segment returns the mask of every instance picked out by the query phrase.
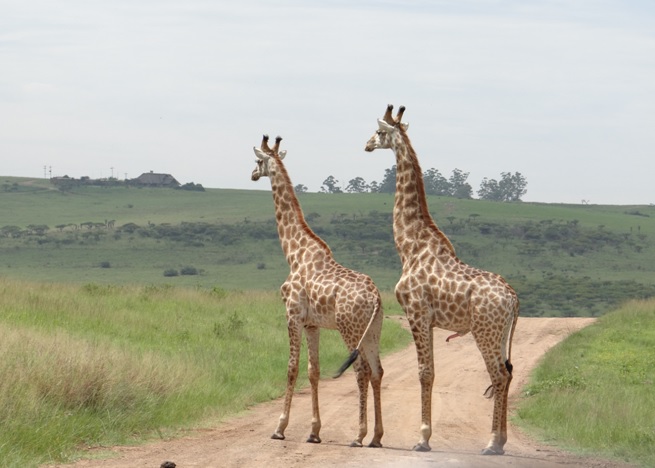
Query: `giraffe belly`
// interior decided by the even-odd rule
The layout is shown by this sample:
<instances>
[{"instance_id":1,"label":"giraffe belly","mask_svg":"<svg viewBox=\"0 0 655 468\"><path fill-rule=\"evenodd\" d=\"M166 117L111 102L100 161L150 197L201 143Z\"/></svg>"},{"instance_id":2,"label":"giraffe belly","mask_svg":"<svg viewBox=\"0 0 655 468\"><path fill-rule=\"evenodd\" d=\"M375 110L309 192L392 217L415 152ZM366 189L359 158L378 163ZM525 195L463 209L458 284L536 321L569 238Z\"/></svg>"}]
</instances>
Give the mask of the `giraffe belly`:
<instances>
[{"instance_id":1,"label":"giraffe belly","mask_svg":"<svg viewBox=\"0 0 655 468\"><path fill-rule=\"evenodd\" d=\"M336 324L335 314L329 314L317 313L316 311L310 310L306 317L305 326L313 326L326 329L337 329L337 322Z\"/></svg>"}]
</instances>

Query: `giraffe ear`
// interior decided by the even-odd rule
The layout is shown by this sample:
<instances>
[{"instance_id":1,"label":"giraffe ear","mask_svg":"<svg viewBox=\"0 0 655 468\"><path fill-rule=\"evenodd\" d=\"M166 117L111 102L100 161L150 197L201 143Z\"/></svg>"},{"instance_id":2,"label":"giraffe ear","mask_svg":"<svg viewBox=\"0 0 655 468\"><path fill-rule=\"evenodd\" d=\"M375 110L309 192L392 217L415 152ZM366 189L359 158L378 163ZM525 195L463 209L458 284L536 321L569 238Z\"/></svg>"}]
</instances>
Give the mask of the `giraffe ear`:
<instances>
[{"instance_id":1,"label":"giraffe ear","mask_svg":"<svg viewBox=\"0 0 655 468\"><path fill-rule=\"evenodd\" d=\"M286 156L287 150L283 150L279 152L278 155L281 160Z\"/></svg>"},{"instance_id":2,"label":"giraffe ear","mask_svg":"<svg viewBox=\"0 0 655 468\"><path fill-rule=\"evenodd\" d=\"M400 125L404 131L408 131L407 130L409 126L409 124L407 123L401 122Z\"/></svg>"},{"instance_id":3,"label":"giraffe ear","mask_svg":"<svg viewBox=\"0 0 655 468\"><path fill-rule=\"evenodd\" d=\"M256 147L253 147L254 152L258 159L263 160L267 159L268 156L260 149Z\"/></svg>"},{"instance_id":4,"label":"giraffe ear","mask_svg":"<svg viewBox=\"0 0 655 468\"><path fill-rule=\"evenodd\" d=\"M379 130L383 131L384 132L392 132L394 128L394 127L382 119L378 119Z\"/></svg>"}]
</instances>

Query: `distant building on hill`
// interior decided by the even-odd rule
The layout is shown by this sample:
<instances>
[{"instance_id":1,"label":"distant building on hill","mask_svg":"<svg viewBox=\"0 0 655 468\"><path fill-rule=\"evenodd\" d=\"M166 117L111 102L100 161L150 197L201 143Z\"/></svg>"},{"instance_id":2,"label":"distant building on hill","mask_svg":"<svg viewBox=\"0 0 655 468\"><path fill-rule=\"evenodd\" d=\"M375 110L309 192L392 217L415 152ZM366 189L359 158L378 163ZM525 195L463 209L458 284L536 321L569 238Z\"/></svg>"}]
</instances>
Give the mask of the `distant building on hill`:
<instances>
[{"instance_id":1,"label":"distant building on hill","mask_svg":"<svg viewBox=\"0 0 655 468\"><path fill-rule=\"evenodd\" d=\"M191 190L204 190L201 185L192 183L182 186L171 174L149 172L141 174L138 178L132 179L126 179L122 181L112 177L110 178L92 179L86 175L78 179L72 178L67 175L60 177L51 177L50 182L61 190L69 190L75 187L86 186L97 186L106 187L125 186L148 187L158 187Z\"/></svg>"},{"instance_id":2,"label":"distant building on hill","mask_svg":"<svg viewBox=\"0 0 655 468\"><path fill-rule=\"evenodd\" d=\"M161 187L176 188L181 185L173 176L169 174L158 173L150 172L141 174L140 176L130 181L131 184L134 185L152 187Z\"/></svg>"}]
</instances>

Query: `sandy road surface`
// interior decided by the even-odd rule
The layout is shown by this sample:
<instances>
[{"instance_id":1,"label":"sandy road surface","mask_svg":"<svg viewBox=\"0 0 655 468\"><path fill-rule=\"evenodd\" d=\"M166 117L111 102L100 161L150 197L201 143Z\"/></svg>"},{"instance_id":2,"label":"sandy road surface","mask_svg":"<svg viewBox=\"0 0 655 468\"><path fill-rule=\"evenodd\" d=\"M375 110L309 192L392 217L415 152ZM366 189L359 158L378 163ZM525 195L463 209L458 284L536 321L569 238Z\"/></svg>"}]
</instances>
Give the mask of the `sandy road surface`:
<instances>
[{"instance_id":1,"label":"sandy road surface","mask_svg":"<svg viewBox=\"0 0 655 468\"><path fill-rule=\"evenodd\" d=\"M146 467L157 468L165 460L176 462L177 468L198 467L255 467L280 468L337 466L420 467L550 467L559 466L612 467L621 465L605 460L578 457L535 442L510 425L505 456L482 456L477 454L488 443L493 402L481 396L489 381L482 359L470 335L445 343L448 332L435 329L435 348L436 376L433 394L433 435L431 439L432 453L417 453L410 450L419 439L420 405L416 358L413 344L404 350L383 358L384 374L382 400L385 432L382 449L348 447L357 430L357 395L354 375L351 369L337 381L327 377L322 380L319 389L322 425L322 444L305 443L310 428L311 408L309 390L296 392L292 407L290 422L284 442L270 439L281 410L281 400L254 407L245 414L230 419L211 429L190 432L179 439L159 441L138 447L116 447L102 450L101 455L113 457L106 460L83 460L72 466L79 468L98 467L129 468ZM571 333L593 322L591 318L520 318L515 335L512 356L515 377L510 391L510 408L516 399L531 370L544 352ZM369 432L372 432L372 407L369 411ZM89 456L98 455L99 450L91 450ZM370 433L364 442L370 441Z\"/></svg>"}]
</instances>

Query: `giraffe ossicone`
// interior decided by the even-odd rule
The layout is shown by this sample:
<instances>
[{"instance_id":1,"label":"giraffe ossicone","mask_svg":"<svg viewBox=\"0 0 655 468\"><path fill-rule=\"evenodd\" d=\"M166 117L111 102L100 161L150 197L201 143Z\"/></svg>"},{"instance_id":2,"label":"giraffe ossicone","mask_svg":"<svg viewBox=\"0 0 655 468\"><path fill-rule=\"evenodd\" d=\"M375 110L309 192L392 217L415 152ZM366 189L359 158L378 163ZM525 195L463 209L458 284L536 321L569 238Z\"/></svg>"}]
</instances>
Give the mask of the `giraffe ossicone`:
<instances>
[{"instance_id":1,"label":"giraffe ossicone","mask_svg":"<svg viewBox=\"0 0 655 468\"><path fill-rule=\"evenodd\" d=\"M406 132L408 125L400 121L406 108L400 107L395 119L392 114L393 106L388 105L383 118L378 120L378 129L366 144L365 150L371 152L377 149L392 149L396 159L396 188L393 215L394 241L402 263L402 274L395 288L396 298L406 314L416 347L421 391L421 416L420 439L414 450L431 451L429 440L432 434L431 401L435 373L433 351L433 328L437 327L455 332L446 341L471 332L481 353L491 380L490 393L494 399L491 439L482 454L503 454L507 436L507 404L509 387L512 377L511 344L519 313L519 302L516 293L501 276L469 266L459 259L451 242L437 226L429 212L422 174L418 159Z\"/></svg>"},{"instance_id":2,"label":"giraffe ossicone","mask_svg":"<svg viewBox=\"0 0 655 468\"><path fill-rule=\"evenodd\" d=\"M282 298L285 305L290 347L287 375L287 382L283 410L272 438L284 440L299 366L302 335L306 334L308 354L308 373L311 386L312 408L311 430L308 442L319 443L321 424L318 401L318 387L320 375L319 358L319 328L335 329L339 331L350 353L350 357L338 372L339 376L351 363L354 367L359 393L359 432L351 444L360 448L367 433L367 399L369 382L373 389L375 421L371 447L380 447L383 434L381 403L381 383L383 371L379 355L379 344L383 318L382 301L378 290L370 277L345 267L336 262L328 245L308 226L282 159L286 152L278 150L282 139L278 136L272 149L268 144L269 137L264 135L260 148L254 147L256 166L251 175L253 182L265 176L270 178L280 243L290 268L289 275L281 287Z\"/></svg>"}]
</instances>

